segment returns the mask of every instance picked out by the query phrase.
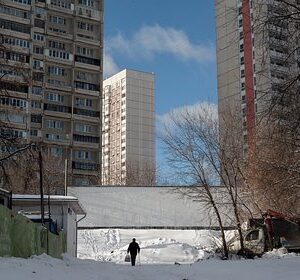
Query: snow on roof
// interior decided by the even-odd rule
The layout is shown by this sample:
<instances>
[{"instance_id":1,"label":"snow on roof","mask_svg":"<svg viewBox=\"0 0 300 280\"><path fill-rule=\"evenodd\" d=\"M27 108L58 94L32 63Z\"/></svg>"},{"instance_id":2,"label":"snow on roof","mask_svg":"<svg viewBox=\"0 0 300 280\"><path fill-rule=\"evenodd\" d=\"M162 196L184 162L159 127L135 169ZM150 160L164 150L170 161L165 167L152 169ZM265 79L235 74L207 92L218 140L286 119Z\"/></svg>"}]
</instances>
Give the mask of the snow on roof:
<instances>
[{"instance_id":1,"label":"snow on roof","mask_svg":"<svg viewBox=\"0 0 300 280\"><path fill-rule=\"evenodd\" d=\"M60 202L61 203L68 203L77 215L84 215L87 213L86 212L80 203L77 197L73 196L49 195L52 204L56 202L56 203ZM23 195L17 194L13 194L12 197L13 204L19 204L31 202L33 204L39 203L41 197L40 195L36 195L22 194ZM48 195L44 195L44 201L48 201Z\"/></svg>"},{"instance_id":2,"label":"snow on roof","mask_svg":"<svg viewBox=\"0 0 300 280\"><path fill-rule=\"evenodd\" d=\"M22 194L13 194L12 197L13 200L40 200L41 196L40 195ZM50 200L53 201L78 201L78 198L74 196L68 196L54 195L50 195ZM48 195L44 195L44 200L48 200Z\"/></svg>"}]
</instances>

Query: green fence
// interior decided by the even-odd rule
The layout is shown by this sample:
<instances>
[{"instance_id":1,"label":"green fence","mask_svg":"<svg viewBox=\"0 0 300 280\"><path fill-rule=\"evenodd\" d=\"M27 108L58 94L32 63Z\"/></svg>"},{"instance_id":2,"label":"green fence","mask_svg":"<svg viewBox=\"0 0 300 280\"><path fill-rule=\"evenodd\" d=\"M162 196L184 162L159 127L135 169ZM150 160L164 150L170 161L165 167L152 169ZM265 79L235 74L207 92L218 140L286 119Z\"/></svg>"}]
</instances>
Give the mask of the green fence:
<instances>
[{"instance_id":1,"label":"green fence","mask_svg":"<svg viewBox=\"0 0 300 280\"><path fill-rule=\"evenodd\" d=\"M51 233L44 227L39 224L34 223L24 216L22 215L14 215L11 210L1 205L0 206L0 256L9 256L26 258L35 255L46 253L51 256L58 258L60 258L62 253L66 252L66 234L61 231L58 235Z\"/></svg>"}]
</instances>

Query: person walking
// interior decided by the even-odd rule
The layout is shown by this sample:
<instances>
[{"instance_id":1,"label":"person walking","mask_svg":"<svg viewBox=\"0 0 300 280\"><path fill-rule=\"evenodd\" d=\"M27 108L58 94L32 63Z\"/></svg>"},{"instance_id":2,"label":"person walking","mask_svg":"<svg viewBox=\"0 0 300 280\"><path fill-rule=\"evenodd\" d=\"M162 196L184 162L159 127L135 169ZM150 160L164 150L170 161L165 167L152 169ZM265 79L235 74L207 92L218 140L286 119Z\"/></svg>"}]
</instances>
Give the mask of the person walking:
<instances>
[{"instance_id":1,"label":"person walking","mask_svg":"<svg viewBox=\"0 0 300 280\"><path fill-rule=\"evenodd\" d=\"M134 237L131 243L130 243L128 248L127 250L127 254L130 253L131 258L131 262L132 266L135 266L136 257L139 252L140 254L140 248L138 243L137 243L135 238Z\"/></svg>"}]
</instances>

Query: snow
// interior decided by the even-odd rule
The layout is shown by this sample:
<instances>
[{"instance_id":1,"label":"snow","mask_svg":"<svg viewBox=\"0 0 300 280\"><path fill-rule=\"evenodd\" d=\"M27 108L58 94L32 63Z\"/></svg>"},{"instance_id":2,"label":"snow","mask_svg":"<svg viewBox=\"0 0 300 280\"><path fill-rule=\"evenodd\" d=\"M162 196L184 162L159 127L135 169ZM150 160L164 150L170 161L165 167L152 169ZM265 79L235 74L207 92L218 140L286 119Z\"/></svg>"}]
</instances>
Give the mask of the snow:
<instances>
[{"instance_id":1,"label":"snow","mask_svg":"<svg viewBox=\"0 0 300 280\"><path fill-rule=\"evenodd\" d=\"M96 230L79 230L78 235L78 257L84 259L92 259L102 261L110 261L123 264L128 245L134 237L139 244L141 249L141 254L140 258L142 263L152 264L155 263L192 263L201 259L205 259L209 257L213 251L221 245L219 231L197 230L164 230L152 229L146 230L124 229L100 229ZM228 239L232 237L233 232L228 232Z\"/></svg>"},{"instance_id":2,"label":"snow","mask_svg":"<svg viewBox=\"0 0 300 280\"><path fill-rule=\"evenodd\" d=\"M155 279L162 280L219 280L236 280L240 279L247 280L298 280L300 271L299 265L300 261L300 256L295 254L288 254L285 249L280 249L267 253L261 258L249 260L233 258L229 260L221 260L213 251L218 245L220 241L219 231L197 230L154 230L103 229L99 230L79 230L79 245L78 252L80 258L76 259L65 253L62 260L52 258L46 255L34 256L28 259L10 258L0 258L0 280L55 280L59 279L70 280L151 280ZM134 236L141 246L140 262L134 267L124 262L127 246ZM232 238L233 232L227 232L227 239Z\"/></svg>"},{"instance_id":3,"label":"snow","mask_svg":"<svg viewBox=\"0 0 300 280\"><path fill-rule=\"evenodd\" d=\"M91 260L82 260L73 258L65 254L63 260L54 259L46 255L40 256L35 256L29 259L7 258L0 258L0 278L4 280L33 280L37 279L50 280L64 279L65 280L80 280L84 279L93 280L151 280L155 279L164 280L181 280L185 279L192 280L216 280L220 279L225 280L236 280L240 279L247 280L283 280L287 279L291 280L295 280L299 279L299 265L300 257L293 255L283 255L279 258L274 259L266 258L251 260L239 260L223 261L215 259L206 260L192 264L179 265L169 264L150 264L132 267L128 264L125 265L112 263L98 262Z\"/></svg>"}]
</instances>

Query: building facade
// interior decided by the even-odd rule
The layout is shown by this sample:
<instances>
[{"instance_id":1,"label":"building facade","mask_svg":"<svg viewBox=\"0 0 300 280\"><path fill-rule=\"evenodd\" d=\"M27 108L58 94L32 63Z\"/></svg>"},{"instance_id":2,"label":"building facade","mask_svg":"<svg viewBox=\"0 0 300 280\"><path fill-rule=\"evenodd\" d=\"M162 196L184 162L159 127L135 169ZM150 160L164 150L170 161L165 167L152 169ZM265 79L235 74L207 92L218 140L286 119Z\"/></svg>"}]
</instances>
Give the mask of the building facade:
<instances>
[{"instance_id":1,"label":"building facade","mask_svg":"<svg viewBox=\"0 0 300 280\"><path fill-rule=\"evenodd\" d=\"M102 185L126 185L130 184L137 185L141 185L154 184L155 180L155 126L154 103L154 74L125 69L113 76L103 81L103 110L102 121L103 125L102 130Z\"/></svg>"},{"instance_id":2,"label":"building facade","mask_svg":"<svg viewBox=\"0 0 300 280\"><path fill-rule=\"evenodd\" d=\"M270 101L281 85L288 81L292 73L300 72L296 61L299 54L292 51L297 48L299 32L294 24L289 24L280 16L288 6L282 6L282 2L277 0L216 0L215 4L217 45L218 100L219 116L226 116L228 111L235 112L237 120L241 125L244 153L246 154L254 135L254 129L257 122L263 118L263 114ZM220 117L221 134L223 129L228 129ZM289 1L299 6L294 0Z\"/></svg>"},{"instance_id":3,"label":"building facade","mask_svg":"<svg viewBox=\"0 0 300 280\"><path fill-rule=\"evenodd\" d=\"M1 109L0 118L3 123L8 123L13 134L23 138L30 142L41 142L47 144L48 153L52 156L67 159L70 173L69 183L74 185L96 183L99 176L101 153L101 114L103 38L103 0L2 0L0 7L0 37L1 42L0 57L1 89L0 107Z\"/></svg>"}]
</instances>

